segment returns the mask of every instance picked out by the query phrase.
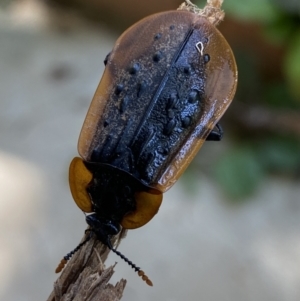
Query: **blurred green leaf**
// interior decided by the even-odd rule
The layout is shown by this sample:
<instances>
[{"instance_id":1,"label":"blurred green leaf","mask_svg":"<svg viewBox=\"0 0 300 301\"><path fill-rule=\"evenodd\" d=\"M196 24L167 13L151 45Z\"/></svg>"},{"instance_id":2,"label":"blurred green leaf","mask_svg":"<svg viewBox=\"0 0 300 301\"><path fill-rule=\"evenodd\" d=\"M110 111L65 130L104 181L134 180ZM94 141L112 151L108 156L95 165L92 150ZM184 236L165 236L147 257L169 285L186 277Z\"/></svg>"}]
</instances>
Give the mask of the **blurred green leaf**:
<instances>
[{"instance_id":1,"label":"blurred green leaf","mask_svg":"<svg viewBox=\"0 0 300 301\"><path fill-rule=\"evenodd\" d=\"M275 137L266 140L265 139L257 149L258 158L261 165L265 169L270 172L274 172L282 174L295 174L297 169L300 163L300 143L295 139L290 139L284 138Z\"/></svg>"},{"instance_id":2,"label":"blurred green leaf","mask_svg":"<svg viewBox=\"0 0 300 301\"><path fill-rule=\"evenodd\" d=\"M287 51L284 61L284 70L288 84L290 88L292 93L296 98L300 100L300 29L294 36L289 45Z\"/></svg>"},{"instance_id":3,"label":"blurred green leaf","mask_svg":"<svg viewBox=\"0 0 300 301\"><path fill-rule=\"evenodd\" d=\"M232 149L229 153L225 154L216 165L215 170L215 175L218 182L221 186L227 196L233 201L239 201L254 193L263 180L265 175L268 173L276 173L282 175L295 175L300 166L300 141L296 139L284 137L272 137L259 142L252 143L248 141L248 145L244 147L236 149Z\"/></svg>"},{"instance_id":4,"label":"blurred green leaf","mask_svg":"<svg viewBox=\"0 0 300 301\"><path fill-rule=\"evenodd\" d=\"M298 14L300 17L300 1L298 0L271 0L275 3L273 4L279 5L277 6L281 8L280 9L285 11L290 14Z\"/></svg>"},{"instance_id":5,"label":"blurred green leaf","mask_svg":"<svg viewBox=\"0 0 300 301\"><path fill-rule=\"evenodd\" d=\"M275 19L278 13L278 9L274 5L271 0L253 0L249 1L231 0L225 0L222 7L225 12L232 15L238 19L241 19L245 21L254 21L269 22Z\"/></svg>"},{"instance_id":6,"label":"blurred green leaf","mask_svg":"<svg viewBox=\"0 0 300 301\"><path fill-rule=\"evenodd\" d=\"M295 98L292 98L287 86L285 83L278 81L280 82L276 82L270 83L271 84L265 86L263 95L263 99L266 100L267 104L273 107L282 108L290 108L299 109L300 102L295 101Z\"/></svg>"},{"instance_id":7,"label":"blurred green leaf","mask_svg":"<svg viewBox=\"0 0 300 301\"><path fill-rule=\"evenodd\" d=\"M227 195L230 198L234 201L240 200L252 194L261 182L264 176L264 172L259 163L254 152L249 148L243 148L234 150L227 154L221 159L216 166L215 171L216 178Z\"/></svg>"},{"instance_id":8,"label":"blurred green leaf","mask_svg":"<svg viewBox=\"0 0 300 301\"><path fill-rule=\"evenodd\" d=\"M241 99L245 102L253 103L253 98L258 102L261 98L261 92L263 88L262 84L263 82L261 76L259 72L259 62L258 58L254 56L252 52L235 51L235 55L237 64L239 69L239 76L237 90L236 98Z\"/></svg>"},{"instance_id":9,"label":"blurred green leaf","mask_svg":"<svg viewBox=\"0 0 300 301\"><path fill-rule=\"evenodd\" d=\"M282 13L278 13L277 17L273 21L268 23L266 27L264 28L264 32L268 40L272 42L277 44L281 44L281 45L285 43L289 40L295 29L295 20L289 15L285 13L281 12Z\"/></svg>"}]
</instances>

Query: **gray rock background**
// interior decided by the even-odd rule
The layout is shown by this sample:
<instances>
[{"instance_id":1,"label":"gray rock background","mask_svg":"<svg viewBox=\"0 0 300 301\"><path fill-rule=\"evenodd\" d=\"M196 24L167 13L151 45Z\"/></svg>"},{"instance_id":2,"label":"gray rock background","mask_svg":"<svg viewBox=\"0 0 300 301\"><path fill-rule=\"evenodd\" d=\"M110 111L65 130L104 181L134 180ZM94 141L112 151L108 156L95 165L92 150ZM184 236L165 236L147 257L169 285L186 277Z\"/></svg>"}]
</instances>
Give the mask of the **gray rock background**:
<instances>
[{"instance_id":1,"label":"gray rock background","mask_svg":"<svg viewBox=\"0 0 300 301\"><path fill-rule=\"evenodd\" d=\"M31 300L45 300L51 291L56 277L54 270L61 258L78 244L86 227L84 217L73 201L69 191L67 178L69 161L78 154L76 148L79 133L89 104L103 71L103 60L117 37L106 29L91 27L76 19L58 18L56 23L42 5L34 1L21 2L17 5L12 5L0 12L0 235L0 299L8 301ZM222 192L199 170L196 188L190 191L181 180L166 194L159 213L152 222L140 229L129 232L118 249L145 270L154 283L154 288L147 287L124 262L112 254L106 264L118 262L113 282L125 277L128 281L123 300L162 300L283 301L298 301L300 297L300 188L298 184L279 179L270 179L263 184L257 194L240 206L229 205L222 196ZM212 143L204 146L200 153L206 161L215 160L214 154L221 145Z\"/></svg>"}]
</instances>

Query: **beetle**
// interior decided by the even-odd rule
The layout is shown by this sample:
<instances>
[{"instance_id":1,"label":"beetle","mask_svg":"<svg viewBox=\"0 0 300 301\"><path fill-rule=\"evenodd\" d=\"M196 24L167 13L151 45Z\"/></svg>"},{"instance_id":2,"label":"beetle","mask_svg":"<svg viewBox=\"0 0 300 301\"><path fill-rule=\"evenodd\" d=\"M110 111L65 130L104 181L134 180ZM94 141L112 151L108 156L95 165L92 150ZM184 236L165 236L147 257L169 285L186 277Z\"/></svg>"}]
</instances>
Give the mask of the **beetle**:
<instances>
[{"instance_id":1,"label":"beetle","mask_svg":"<svg viewBox=\"0 0 300 301\"><path fill-rule=\"evenodd\" d=\"M188 11L169 11L152 15L143 19L128 29L120 36L112 50L105 60L105 70L90 106L79 137L78 150L81 157L74 158L70 165L69 180L72 195L79 208L87 214L86 221L90 227L89 231L97 237L100 241L130 264L148 284L153 285L146 275L112 246L110 238L122 229L134 229L142 226L149 222L157 212L162 202L162 194L174 184L190 163L206 140L221 140L223 132L218 122L230 104L234 96L237 83L237 69L234 56L229 45L219 31L205 18ZM61 270L69 258L87 241L85 241L63 259L57 271Z\"/></svg>"}]
</instances>

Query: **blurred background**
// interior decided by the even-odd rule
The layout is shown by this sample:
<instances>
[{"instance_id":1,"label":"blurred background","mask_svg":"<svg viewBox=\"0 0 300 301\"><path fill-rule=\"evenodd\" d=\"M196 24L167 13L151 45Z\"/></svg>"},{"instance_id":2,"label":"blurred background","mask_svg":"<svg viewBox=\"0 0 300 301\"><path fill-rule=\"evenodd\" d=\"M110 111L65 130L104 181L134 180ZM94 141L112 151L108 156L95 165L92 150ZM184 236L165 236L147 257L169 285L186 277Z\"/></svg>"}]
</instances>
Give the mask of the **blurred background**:
<instances>
[{"instance_id":1,"label":"blurred background","mask_svg":"<svg viewBox=\"0 0 300 301\"><path fill-rule=\"evenodd\" d=\"M222 143L206 143L184 176L165 196L159 214L145 227L129 232L119 249L136 264L142 267L154 282L154 288L147 287L123 261L111 254L106 264L118 262L113 280L128 279L123 300L158 300L289 301L300 301L300 27L300 2L296 0L226 0L223 7L227 16L219 28L233 48L239 70L239 82L236 97L222 120L225 136ZM73 201L68 186L68 166L72 158L77 155L77 140L87 110L104 68L103 61L119 34L136 21L150 14L177 8L183 0L148 1L132 0L121 1L97 0L0 0L0 185L1 189L0 210L0 298L7 301L30 300L46 300L56 278L54 270L61 258L78 244L86 227L84 217ZM197 5L203 7L205 1L197 1Z\"/></svg>"}]
</instances>

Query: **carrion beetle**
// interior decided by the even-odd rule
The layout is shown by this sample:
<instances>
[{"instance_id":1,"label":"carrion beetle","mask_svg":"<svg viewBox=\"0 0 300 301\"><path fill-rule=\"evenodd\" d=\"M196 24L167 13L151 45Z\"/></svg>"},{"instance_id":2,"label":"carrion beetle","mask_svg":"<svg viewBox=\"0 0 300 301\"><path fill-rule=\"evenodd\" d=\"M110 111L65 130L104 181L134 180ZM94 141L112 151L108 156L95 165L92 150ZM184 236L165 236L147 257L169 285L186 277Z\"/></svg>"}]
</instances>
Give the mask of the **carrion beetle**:
<instances>
[{"instance_id":1,"label":"carrion beetle","mask_svg":"<svg viewBox=\"0 0 300 301\"><path fill-rule=\"evenodd\" d=\"M149 222L157 212L162 202L162 194L174 184L190 163L202 145L207 140L221 140L223 131L217 123L232 101L236 89L237 79L237 70L234 57L229 45L219 31L205 18L188 11L169 11L152 15L138 22L123 33L104 62L106 67L89 109L79 138L78 149L81 158L77 157L71 162L69 174L70 187L75 202L82 211L90 214L86 216L90 233L95 235L100 241L130 264L148 284L153 285L146 275L112 246L111 237L119 232L121 228L134 229L142 226ZM65 257L57 268L58 273L69 259L91 236L90 234L87 239Z\"/></svg>"}]
</instances>

